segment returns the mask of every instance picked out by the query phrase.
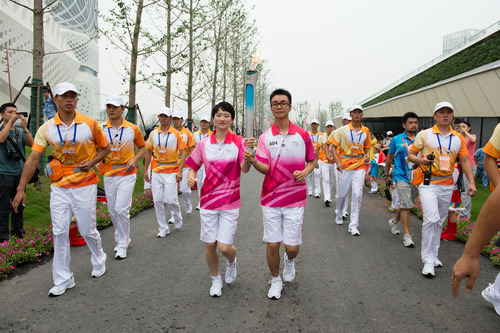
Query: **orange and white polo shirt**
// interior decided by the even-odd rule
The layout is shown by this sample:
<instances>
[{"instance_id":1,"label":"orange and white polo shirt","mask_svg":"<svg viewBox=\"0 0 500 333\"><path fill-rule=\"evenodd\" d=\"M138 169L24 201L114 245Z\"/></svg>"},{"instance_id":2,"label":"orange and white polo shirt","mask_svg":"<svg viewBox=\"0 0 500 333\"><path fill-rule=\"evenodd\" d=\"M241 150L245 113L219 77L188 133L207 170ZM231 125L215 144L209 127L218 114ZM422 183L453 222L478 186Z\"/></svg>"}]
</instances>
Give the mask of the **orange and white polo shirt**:
<instances>
[{"instance_id":1,"label":"orange and white polo shirt","mask_svg":"<svg viewBox=\"0 0 500 333\"><path fill-rule=\"evenodd\" d=\"M162 132L160 127L155 131L151 132L146 143L146 148L153 151L153 158L151 166L151 171L158 173L177 173L179 169L179 152L186 149L186 145L180 132L171 126L170 125L168 131L165 133Z\"/></svg>"},{"instance_id":2,"label":"orange and white polo shirt","mask_svg":"<svg viewBox=\"0 0 500 333\"><path fill-rule=\"evenodd\" d=\"M338 156L344 170L357 170L364 169L367 167L364 161L364 149L368 149L371 147L370 132L368 128L362 125L360 130L356 131L351 123L348 124L343 126L331 133L326 143L328 144L332 144L338 147Z\"/></svg>"}]
</instances>

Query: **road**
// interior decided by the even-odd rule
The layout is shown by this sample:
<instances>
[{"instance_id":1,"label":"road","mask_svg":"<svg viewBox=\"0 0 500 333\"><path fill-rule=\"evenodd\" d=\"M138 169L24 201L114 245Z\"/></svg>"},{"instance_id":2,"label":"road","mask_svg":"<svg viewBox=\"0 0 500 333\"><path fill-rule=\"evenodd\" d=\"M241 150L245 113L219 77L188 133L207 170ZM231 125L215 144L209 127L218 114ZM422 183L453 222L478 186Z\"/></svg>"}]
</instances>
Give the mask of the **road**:
<instances>
[{"instance_id":1,"label":"road","mask_svg":"<svg viewBox=\"0 0 500 333\"><path fill-rule=\"evenodd\" d=\"M413 214L411 230L416 246L412 248L404 248L401 235L392 235L387 221L394 215L386 209L390 203L378 195L370 195L365 187L360 222L361 237L353 237L347 231L347 223L341 226L334 224L334 206L325 207L321 199L308 197L301 250L296 260L297 275L294 282L285 285L280 300L267 299L270 276L265 259L265 245L262 241L262 218L260 206L260 193L263 177L253 170L242 177L242 206L235 242L238 252L238 277L233 285L224 285L222 297L216 298L209 297L210 277L203 253L204 246L199 240L199 215L197 211L189 216L185 215L183 228L162 239L156 238L157 226L154 209L145 210L132 219L131 228L132 242L125 260L113 260L113 227L101 231L105 251L108 255L106 275L97 279L91 277L90 253L87 247L72 248L72 265L76 286L57 298L48 298L47 293L52 286L51 259L44 264L32 265L22 273L0 282L2 309L0 313L0 331L61 332L205 332L209 331L234 332L435 332L448 330L454 332L498 332L499 319L492 306L481 298L480 292L497 276L498 269L491 267L487 258L481 257L481 274L472 293L466 295L462 286L460 298L452 299L450 288L451 268L462 252L464 245L459 242L442 242L439 258L445 266L436 270L436 277L432 279L422 277L420 253L421 223ZM225 260L221 259L222 276L225 270ZM193 201L197 203L197 193L193 193Z\"/></svg>"}]
</instances>

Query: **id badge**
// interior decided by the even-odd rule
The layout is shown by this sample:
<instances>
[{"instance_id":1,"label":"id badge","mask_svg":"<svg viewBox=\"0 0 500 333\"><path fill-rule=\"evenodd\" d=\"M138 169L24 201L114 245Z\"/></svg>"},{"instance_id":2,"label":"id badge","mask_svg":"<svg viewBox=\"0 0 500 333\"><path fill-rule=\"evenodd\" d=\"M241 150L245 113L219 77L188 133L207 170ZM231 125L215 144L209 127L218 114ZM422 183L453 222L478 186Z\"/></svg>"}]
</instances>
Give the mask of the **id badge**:
<instances>
[{"instance_id":1,"label":"id badge","mask_svg":"<svg viewBox=\"0 0 500 333\"><path fill-rule=\"evenodd\" d=\"M353 144L352 149L355 150L359 149L359 146L354 146Z\"/></svg>"},{"instance_id":2,"label":"id badge","mask_svg":"<svg viewBox=\"0 0 500 333\"><path fill-rule=\"evenodd\" d=\"M409 169L412 170L414 166L414 163L409 161L407 156L405 159Z\"/></svg>"},{"instance_id":3,"label":"id badge","mask_svg":"<svg viewBox=\"0 0 500 333\"><path fill-rule=\"evenodd\" d=\"M66 164L70 165L75 164L77 164L77 160L76 151L73 149L64 149L63 151L63 155L65 163Z\"/></svg>"},{"instance_id":4,"label":"id badge","mask_svg":"<svg viewBox=\"0 0 500 333\"><path fill-rule=\"evenodd\" d=\"M121 151L119 147L115 147L111 148L111 160L114 161L120 161L121 159Z\"/></svg>"},{"instance_id":5,"label":"id badge","mask_svg":"<svg viewBox=\"0 0 500 333\"><path fill-rule=\"evenodd\" d=\"M166 161L167 159L167 150L165 149L161 149L157 152L159 152L159 161Z\"/></svg>"},{"instance_id":6,"label":"id badge","mask_svg":"<svg viewBox=\"0 0 500 333\"><path fill-rule=\"evenodd\" d=\"M450 160L449 156L440 156L439 161L439 163L440 171L450 171Z\"/></svg>"}]
</instances>

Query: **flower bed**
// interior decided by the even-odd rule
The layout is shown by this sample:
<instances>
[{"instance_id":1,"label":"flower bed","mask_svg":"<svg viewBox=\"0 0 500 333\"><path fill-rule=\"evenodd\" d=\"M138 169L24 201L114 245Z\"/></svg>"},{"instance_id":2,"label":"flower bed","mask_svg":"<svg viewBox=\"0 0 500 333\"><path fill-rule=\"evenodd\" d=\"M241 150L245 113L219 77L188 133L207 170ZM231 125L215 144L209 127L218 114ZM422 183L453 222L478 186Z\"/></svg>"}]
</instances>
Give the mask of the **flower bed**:
<instances>
[{"instance_id":1,"label":"flower bed","mask_svg":"<svg viewBox=\"0 0 500 333\"><path fill-rule=\"evenodd\" d=\"M467 242L474 227L475 221L458 217L457 222L457 239L465 243ZM500 235L497 233L490 242L482 251L483 254L489 257L493 266L500 266L500 248L494 244ZM419 219L423 220L423 209L418 196L414 202L414 206L411 211L416 214ZM385 196L386 183L383 179L379 178L375 180L378 184L378 188L379 192L382 196ZM365 185L370 187L370 177L367 175L365 178ZM444 227L446 227L446 223L445 221Z\"/></svg>"},{"instance_id":2,"label":"flower bed","mask_svg":"<svg viewBox=\"0 0 500 333\"><path fill-rule=\"evenodd\" d=\"M44 228L27 231L22 239L12 237L11 240L0 244L0 279L6 277L21 265L25 263L29 263L40 262L42 257L50 254L53 250L52 226L47 226ZM153 206L153 202L151 193L144 194L141 193L132 195L132 205L130 211L130 217L134 216L142 210ZM96 209L96 220L98 229L102 229L110 225L111 221L106 203L98 203Z\"/></svg>"}]
</instances>

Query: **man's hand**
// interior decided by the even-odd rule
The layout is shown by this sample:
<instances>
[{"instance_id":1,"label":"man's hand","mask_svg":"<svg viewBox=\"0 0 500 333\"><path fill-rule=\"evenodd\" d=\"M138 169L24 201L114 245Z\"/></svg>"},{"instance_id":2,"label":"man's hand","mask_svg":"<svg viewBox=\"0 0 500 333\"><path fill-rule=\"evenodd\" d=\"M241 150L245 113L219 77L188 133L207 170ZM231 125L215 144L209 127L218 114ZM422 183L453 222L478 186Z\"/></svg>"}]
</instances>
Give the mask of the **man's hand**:
<instances>
[{"instance_id":1,"label":"man's hand","mask_svg":"<svg viewBox=\"0 0 500 333\"><path fill-rule=\"evenodd\" d=\"M86 172L90 171L93 166L89 161L85 160L78 165L76 167L80 169L81 172Z\"/></svg>"},{"instance_id":2,"label":"man's hand","mask_svg":"<svg viewBox=\"0 0 500 333\"><path fill-rule=\"evenodd\" d=\"M198 182L197 178L188 177L188 179L187 183L188 187L193 188Z\"/></svg>"},{"instance_id":3,"label":"man's hand","mask_svg":"<svg viewBox=\"0 0 500 333\"><path fill-rule=\"evenodd\" d=\"M254 164L256 162L255 153L253 150L249 151L250 150L245 149L244 154L244 161L248 163L250 165Z\"/></svg>"},{"instance_id":4,"label":"man's hand","mask_svg":"<svg viewBox=\"0 0 500 333\"><path fill-rule=\"evenodd\" d=\"M477 190L474 183L469 183L468 187L467 188L467 192L466 192L470 197L474 197L477 193Z\"/></svg>"},{"instance_id":5,"label":"man's hand","mask_svg":"<svg viewBox=\"0 0 500 333\"><path fill-rule=\"evenodd\" d=\"M306 177L304 172L302 171L296 170L296 172L295 170L293 174L295 178L295 180L296 180L300 182L304 182Z\"/></svg>"},{"instance_id":6,"label":"man's hand","mask_svg":"<svg viewBox=\"0 0 500 333\"><path fill-rule=\"evenodd\" d=\"M25 192L23 191L17 191L16 195L13 201L12 202L12 206L15 213L18 213L18 208L19 204L22 204L23 208L25 206L26 196Z\"/></svg>"},{"instance_id":7,"label":"man's hand","mask_svg":"<svg viewBox=\"0 0 500 333\"><path fill-rule=\"evenodd\" d=\"M245 143L245 145L247 148L254 149L256 146L255 142L255 138L254 137L250 137L252 138L247 139Z\"/></svg>"},{"instance_id":8,"label":"man's hand","mask_svg":"<svg viewBox=\"0 0 500 333\"><path fill-rule=\"evenodd\" d=\"M319 164L317 159L315 162L315 168L318 169L319 168Z\"/></svg>"},{"instance_id":9,"label":"man's hand","mask_svg":"<svg viewBox=\"0 0 500 333\"><path fill-rule=\"evenodd\" d=\"M183 178L182 169L179 169L179 170L176 175L176 180L177 182L181 182Z\"/></svg>"},{"instance_id":10,"label":"man's hand","mask_svg":"<svg viewBox=\"0 0 500 333\"><path fill-rule=\"evenodd\" d=\"M144 181L148 183L150 182L150 180L148 172L145 172L143 177Z\"/></svg>"},{"instance_id":11,"label":"man's hand","mask_svg":"<svg viewBox=\"0 0 500 333\"><path fill-rule=\"evenodd\" d=\"M21 120L21 124L23 131L27 131L27 126L28 122L26 118L22 115L19 116L19 117Z\"/></svg>"},{"instance_id":12,"label":"man's hand","mask_svg":"<svg viewBox=\"0 0 500 333\"><path fill-rule=\"evenodd\" d=\"M368 154L364 154L364 162L367 166L368 165L370 164L370 160L369 156L370 158L369 152Z\"/></svg>"},{"instance_id":13,"label":"man's hand","mask_svg":"<svg viewBox=\"0 0 500 333\"><path fill-rule=\"evenodd\" d=\"M135 163L132 162L132 160L128 162L126 166L125 170L128 174L128 172L132 172L135 168L136 167Z\"/></svg>"},{"instance_id":14,"label":"man's hand","mask_svg":"<svg viewBox=\"0 0 500 333\"><path fill-rule=\"evenodd\" d=\"M386 186L389 187L392 182L392 177L391 175L387 175L385 178Z\"/></svg>"},{"instance_id":15,"label":"man's hand","mask_svg":"<svg viewBox=\"0 0 500 333\"><path fill-rule=\"evenodd\" d=\"M458 260L454 266L452 273L451 285L453 297L458 297L461 283L464 278L468 278L465 288L466 292L470 293L472 290L480 271L480 267L478 258L471 258L463 256Z\"/></svg>"}]
</instances>

